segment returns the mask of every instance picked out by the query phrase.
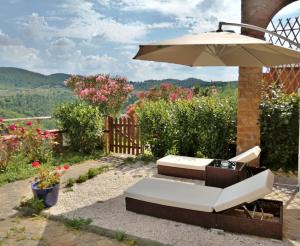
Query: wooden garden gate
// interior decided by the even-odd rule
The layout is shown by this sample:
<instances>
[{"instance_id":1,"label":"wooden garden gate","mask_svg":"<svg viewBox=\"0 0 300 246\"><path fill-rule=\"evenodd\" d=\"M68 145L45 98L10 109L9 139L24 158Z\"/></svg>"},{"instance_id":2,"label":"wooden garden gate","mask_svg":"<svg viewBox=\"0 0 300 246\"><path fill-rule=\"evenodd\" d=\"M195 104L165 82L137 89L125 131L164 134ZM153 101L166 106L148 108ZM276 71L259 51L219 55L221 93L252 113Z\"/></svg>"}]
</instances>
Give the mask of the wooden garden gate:
<instances>
[{"instance_id":1,"label":"wooden garden gate","mask_svg":"<svg viewBox=\"0 0 300 246\"><path fill-rule=\"evenodd\" d=\"M140 134L140 130L136 122L131 119L127 117L115 118L108 116L106 118L106 131L107 135L106 140L106 144L108 152L120 153L127 154L138 155L144 153L144 148L141 139Z\"/></svg>"}]
</instances>

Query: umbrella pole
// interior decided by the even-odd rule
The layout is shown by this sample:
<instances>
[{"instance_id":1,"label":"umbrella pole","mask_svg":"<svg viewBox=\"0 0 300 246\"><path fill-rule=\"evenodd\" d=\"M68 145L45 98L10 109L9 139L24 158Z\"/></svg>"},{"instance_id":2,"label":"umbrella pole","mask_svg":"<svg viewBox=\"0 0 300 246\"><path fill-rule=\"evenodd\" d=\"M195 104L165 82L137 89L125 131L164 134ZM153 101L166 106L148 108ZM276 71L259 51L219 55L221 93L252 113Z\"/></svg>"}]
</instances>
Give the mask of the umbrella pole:
<instances>
[{"instance_id":1,"label":"umbrella pole","mask_svg":"<svg viewBox=\"0 0 300 246\"><path fill-rule=\"evenodd\" d=\"M300 108L298 104L299 116L299 135L298 150L298 191L297 196L300 197ZM298 96L300 96L300 86L298 89Z\"/></svg>"}]
</instances>

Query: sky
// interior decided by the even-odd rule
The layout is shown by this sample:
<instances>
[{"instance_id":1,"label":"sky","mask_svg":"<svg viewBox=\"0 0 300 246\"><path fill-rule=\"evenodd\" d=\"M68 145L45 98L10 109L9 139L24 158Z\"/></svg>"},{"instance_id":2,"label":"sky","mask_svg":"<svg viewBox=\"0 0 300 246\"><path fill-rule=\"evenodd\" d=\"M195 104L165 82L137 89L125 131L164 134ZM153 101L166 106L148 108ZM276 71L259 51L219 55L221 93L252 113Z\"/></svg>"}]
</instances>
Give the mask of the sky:
<instances>
[{"instance_id":1,"label":"sky","mask_svg":"<svg viewBox=\"0 0 300 246\"><path fill-rule=\"evenodd\" d=\"M216 30L219 21L240 22L240 0L191 0L187 1L179 0L0 0L0 66L10 66L22 68L45 74L59 73L82 74L87 75L92 74L107 73L124 76L133 81L141 81L149 79L160 79L173 78L182 79L194 77L206 80L237 80L237 68L226 68L218 67L200 68L153 62L133 60L132 57L137 53L139 44L144 44L173 38L187 34L194 34ZM295 17L300 15L300 0L280 11L274 18Z\"/></svg>"}]
</instances>

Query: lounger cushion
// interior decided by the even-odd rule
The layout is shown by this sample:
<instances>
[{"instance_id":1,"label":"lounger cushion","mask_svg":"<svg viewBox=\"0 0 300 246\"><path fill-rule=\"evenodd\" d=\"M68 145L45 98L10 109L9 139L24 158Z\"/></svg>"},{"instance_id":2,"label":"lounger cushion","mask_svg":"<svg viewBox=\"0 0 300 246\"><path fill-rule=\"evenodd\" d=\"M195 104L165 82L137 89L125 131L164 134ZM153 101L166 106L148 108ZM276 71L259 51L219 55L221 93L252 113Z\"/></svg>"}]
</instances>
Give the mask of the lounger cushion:
<instances>
[{"instance_id":1,"label":"lounger cushion","mask_svg":"<svg viewBox=\"0 0 300 246\"><path fill-rule=\"evenodd\" d=\"M179 156L173 155L169 155L157 160L157 165L167 166L181 168L197 170L201 170L205 171L205 167L210 164L213 160L213 159L193 158L194 157Z\"/></svg>"},{"instance_id":2,"label":"lounger cushion","mask_svg":"<svg viewBox=\"0 0 300 246\"><path fill-rule=\"evenodd\" d=\"M266 170L262 172L235 184L224 189L223 190L220 195L214 206L214 210L217 212L225 210L239 205L245 203L249 203L263 197L271 192L272 190L274 179L274 174L270 170Z\"/></svg>"},{"instance_id":3,"label":"lounger cushion","mask_svg":"<svg viewBox=\"0 0 300 246\"><path fill-rule=\"evenodd\" d=\"M252 148L234 157L230 159L229 160L229 161L242 162L247 163L258 158L259 154L260 154L261 150L259 146L256 146Z\"/></svg>"},{"instance_id":4,"label":"lounger cushion","mask_svg":"<svg viewBox=\"0 0 300 246\"><path fill-rule=\"evenodd\" d=\"M167 180L157 179L151 178L147 178L140 181L136 184L128 189L125 193L126 197L144 201L173 207L176 207L206 212L213 212L213 207L223 189L213 187L203 186L193 184Z\"/></svg>"}]
</instances>

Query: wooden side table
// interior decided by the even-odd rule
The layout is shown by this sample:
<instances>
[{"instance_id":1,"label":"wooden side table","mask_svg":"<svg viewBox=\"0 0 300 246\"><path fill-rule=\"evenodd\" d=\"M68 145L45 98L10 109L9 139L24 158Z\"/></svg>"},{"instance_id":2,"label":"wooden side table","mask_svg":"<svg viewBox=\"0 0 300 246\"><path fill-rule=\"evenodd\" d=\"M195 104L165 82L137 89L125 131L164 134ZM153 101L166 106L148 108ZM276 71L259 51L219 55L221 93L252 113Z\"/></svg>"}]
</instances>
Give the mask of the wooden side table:
<instances>
[{"instance_id":1,"label":"wooden side table","mask_svg":"<svg viewBox=\"0 0 300 246\"><path fill-rule=\"evenodd\" d=\"M205 185L214 187L225 188L239 182L247 177L246 163L237 162L233 162L235 163L235 167L234 169L229 166L230 167L220 167L220 162L224 160L220 160L216 159L206 167L206 174Z\"/></svg>"}]
</instances>

